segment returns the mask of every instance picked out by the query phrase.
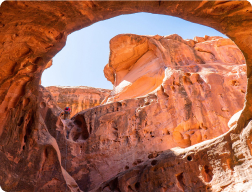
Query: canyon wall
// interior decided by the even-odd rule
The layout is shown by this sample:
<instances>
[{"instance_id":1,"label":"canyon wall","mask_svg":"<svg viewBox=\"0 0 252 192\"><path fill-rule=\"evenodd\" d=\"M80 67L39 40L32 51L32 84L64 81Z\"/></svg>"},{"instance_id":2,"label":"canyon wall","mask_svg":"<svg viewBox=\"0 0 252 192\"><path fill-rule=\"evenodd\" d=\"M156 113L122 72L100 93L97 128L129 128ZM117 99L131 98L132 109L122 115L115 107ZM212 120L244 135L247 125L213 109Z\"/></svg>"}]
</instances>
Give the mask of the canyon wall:
<instances>
[{"instance_id":1,"label":"canyon wall","mask_svg":"<svg viewBox=\"0 0 252 192\"><path fill-rule=\"evenodd\" d=\"M1 67L0 78L0 156L1 163L0 172L0 184L4 191L87 191L93 189L93 191L239 191L247 191L251 189L252 173L251 163L252 159L251 132L252 106L251 91L252 40L251 36L252 18L252 9L250 3L246 1L127 1L123 2L113 1L60 1L35 1L4 1L0 8L0 63ZM189 21L212 27L226 35L235 42L242 52L245 58L247 67L247 88L244 107L236 124L227 132L216 138L185 148L172 148L162 152L152 153L146 155L139 153L135 154L125 164L116 159L112 162L116 168L113 174L117 175L100 185L93 185L107 179L102 171L97 178L95 173L113 166L108 163L98 169L94 166L106 160L106 154L111 154L106 148L108 139L101 139L104 144L92 145L91 140L101 133L92 124L92 119L98 119L86 113L91 120L87 121L84 114L77 115L71 120L65 122L60 119L60 109L49 101L39 85L41 75L47 64L56 53L60 51L65 44L67 35L73 32L99 21L107 19L123 14L128 14L138 12L148 12L176 16ZM96 112L96 107L91 110L100 116L99 121L105 130L111 130L106 127L106 119L103 114L114 111L120 111L120 105L115 102L103 106ZM107 134L116 145L125 145L113 138L122 137L122 132L112 133ZM154 104L158 95L150 96L150 101L144 101L145 108ZM127 142L134 145L141 141L134 139L138 135L136 130ZM116 156L117 146L110 144L113 151L112 155ZM88 160L81 161L83 150ZM112 121L108 126L115 127L114 130L119 129ZM132 100L137 103L142 103L138 98L124 100ZM121 153L127 157L128 153L124 149ZM135 114L144 119L145 114ZM101 150L96 151L101 145L106 147ZM145 126L140 120L137 125ZM135 162L136 156L143 157ZM113 175L109 171L107 177ZM122 164L126 170L122 170ZM118 170L123 172L116 174ZM104 151L104 156L100 157ZM134 105L125 103L129 106ZM133 161L133 165L129 164Z\"/></svg>"},{"instance_id":2,"label":"canyon wall","mask_svg":"<svg viewBox=\"0 0 252 192\"><path fill-rule=\"evenodd\" d=\"M195 37L195 40L183 40L179 35L159 36L144 36L129 34L115 36L110 42L110 62L104 69L105 76L113 83L115 88L108 98L110 91L88 87L47 87L55 101L55 106L59 105L63 110L65 106L70 106L73 110L74 117L70 120L62 120L56 117L52 122L46 118L52 115L45 115L45 121L51 127L57 123L57 131L48 130L56 139L63 158L63 164L66 170L85 191L94 189L101 183L121 172L135 167L156 157L164 151L177 147L184 148L216 137L228 131L228 122L232 116L243 108L246 89L246 69L245 60L240 50L231 40L220 37ZM89 106L94 96L99 96L100 101L105 98L105 93L107 97L102 106L98 106L88 110L83 111L79 107L80 112L76 114L75 106L82 106L85 101ZM44 98L52 98L45 90ZM58 114L61 112L52 108L53 114ZM175 186L169 190L175 190L179 186Z\"/></svg>"},{"instance_id":3,"label":"canyon wall","mask_svg":"<svg viewBox=\"0 0 252 192\"><path fill-rule=\"evenodd\" d=\"M66 167L67 172L71 175L79 185L86 186L86 190L93 190L102 182L128 169L134 170L137 166L141 166L146 162L150 162L164 151L177 147L184 148L216 137L227 132L229 119L237 112L243 109L246 86L246 65L242 54L235 44L228 39L217 37L206 37L210 40L204 42L209 51L196 58L197 51L193 52L192 48L200 45L187 46L182 38L177 35L167 36L171 38L157 36L151 37L124 34L117 36L111 40L110 64L118 61L118 68L111 66L112 70L106 66L104 72L108 79L111 78L115 88L105 104L76 114L71 120L65 121L58 128L61 132L61 137L67 138L67 154L65 148L66 144L59 143ZM141 51L143 41L151 47L153 42L159 46L150 55L146 49ZM166 190L178 190L179 186L171 184ZM121 182L123 191L129 191L128 184ZM85 177L83 177L83 168L75 165L85 165ZM211 54L211 62L199 63L207 60ZM110 191L114 191L113 187L103 187ZM126 80L131 83L126 85L121 83ZM108 70L117 72L109 75ZM132 190L137 190L133 183ZM112 76L117 77L113 82ZM197 187L203 185L198 183ZM167 56L164 61L164 54ZM194 42L192 39L187 41Z\"/></svg>"},{"instance_id":4,"label":"canyon wall","mask_svg":"<svg viewBox=\"0 0 252 192\"><path fill-rule=\"evenodd\" d=\"M105 98L110 94L111 90L106 89L96 88L84 86L72 87L64 86L49 86L51 87L46 87L47 90L49 90L57 104L63 111L66 106L71 107L71 116L86 109L94 107L100 105Z\"/></svg>"}]
</instances>

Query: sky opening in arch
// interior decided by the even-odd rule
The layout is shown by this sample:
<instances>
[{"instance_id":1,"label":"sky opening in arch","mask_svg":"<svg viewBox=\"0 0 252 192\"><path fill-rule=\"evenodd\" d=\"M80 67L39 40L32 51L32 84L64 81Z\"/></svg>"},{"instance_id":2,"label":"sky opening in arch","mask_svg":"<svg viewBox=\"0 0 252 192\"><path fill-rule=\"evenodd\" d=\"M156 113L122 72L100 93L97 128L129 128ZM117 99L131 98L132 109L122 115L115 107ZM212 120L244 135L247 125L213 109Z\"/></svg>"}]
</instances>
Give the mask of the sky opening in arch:
<instances>
[{"instance_id":1,"label":"sky opening in arch","mask_svg":"<svg viewBox=\"0 0 252 192\"><path fill-rule=\"evenodd\" d=\"M205 35L212 36L221 36L227 38L225 35L212 28L198 24L193 23L176 17L171 16L147 13L136 13L134 14L117 16L113 18L95 23L88 27L84 28L69 35L65 46L53 59L53 65L48 69L43 72L41 83L44 86L87 86L101 88L112 89L113 85L104 77L103 70L104 66L108 63L109 57L109 43L110 39L119 34L128 33L143 35L159 35L164 36L172 34L178 34L184 39L192 39L196 36L204 37Z\"/></svg>"}]
</instances>

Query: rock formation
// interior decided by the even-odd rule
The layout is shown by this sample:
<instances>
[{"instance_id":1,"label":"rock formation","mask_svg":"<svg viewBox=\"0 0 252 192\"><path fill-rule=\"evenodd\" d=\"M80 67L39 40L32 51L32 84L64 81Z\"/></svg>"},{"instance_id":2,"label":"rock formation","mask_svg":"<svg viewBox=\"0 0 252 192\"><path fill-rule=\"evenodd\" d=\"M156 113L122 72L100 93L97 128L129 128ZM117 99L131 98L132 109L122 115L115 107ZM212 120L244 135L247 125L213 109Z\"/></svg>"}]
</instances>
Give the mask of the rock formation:
<instances>
[{"instance_id":1,"label":"rock formation","mask_svg":"<svg viewBox=\"0 0 252 192\"><path fill-rule=\"evenodd\" d=\"M84 86L73 87L69 87L65 86L66 87L58 86L51 86L45 88L49 90L57 104L63 111L66 106L70 107L72 111L71 115L73 115L77 113L86 109L94 107L100 105L105 98L110 94L111 90L105 89L96 88Z\"/></svg>"},{"instance_id":2,"label":"rock formation","mask_svg":"<svg viewBox=\"0 0 252 192\"><path fill-rule=\"evenodd\" d=\"M161 84L166 87L168 83L171 88L164 90L169 96L175 93L167 93L172 88L174 92L176 86L180 86L181 82L188 86L200 81L208 83L210 92L221 91L217 89L223 89L223 92L213 93L217 95L222 95L230 85L239 87L241 92L245 93L245 66L240 66L236 64L244 64L245 60L242 53L236 45L229 39L218 37L195 37L195 40L184 40L179 36L175 34L163 37L157 35L152 37L148 36L142 36L130 34L125 34L114 37L110 42L110 52L109 64L105 65L104 72L106 78L114 84L114 90L106 102L111 102L143 96L159 88ZM180 72L184 72L184 77L179 77ZM239 77L243 83L239 84ZM218 72L223 73L219 77ZM234 95L239 97L240 93ZM172 85L171 81L174 81ZM224 97L232 99L230 97Z\"/></svg>"},{"instance_id":3,"label":"rock formation","mask_svg":"<svg viewBox=\"0 0 252 192\"><path fill-rule=\"evenodd\" d=\"M190 47L183 43L183 39L177 35L168 36L163 39L159 36L151 37L132 35L119 35L111 40L111 46L110 63L105 68L104 73L115 85L114 93L109 98L106 104L76 114L71 120L64 121L59 127L61 138L67 138L67 144L61 144L62 139L58 141L59 146L66 162L66 169L79 185L83 186L85 190L93 190L102 182L127 169L134 169L137 165L141 166L145 162L158 156L161 152L176 147L188 147L203 141L214 138L228 131L228 123L230 118L243 107L246 85L246 68L244 59L241 52L229 39L208 37L210 40L204 42L207 48L215 51L215 55L210 52L197 57L193 54L199 54ZM143 42L150 47L154 44L160 46L152 51L141 50ZM198 62L208 59L211 54L215 62L203 63ZM132 84L120 86L125 79ZM84 168L78 164L85 165L85 177L81 177ZM114 64L118 61L118 68L114 65L108 66L112 63ZM179 186L175 186L169 190L176 190ZM193 47L197 47L199 43L195 43ZM114 191L113 187L106 188ZM133 185L131 190L136 190ZM111 77L117 77L114 81ZM65 149L67 145L67 154ZM139 55L136 53L144 53ZM114 71L114 73L107 72Z\"/></svg>"},{"instance_id":4,"label":"rock formation","mask_svg":"<svg viewBox=\"0 0 252 192\"><path fill-rule=\"evenodd\" d=\"M252 45L251 31L252 23L252 11L250 3L246 1L122 1L50 1L4 1L0 8L0 66L0 162L0 184L4 191L85 191L92 189L99 191L241 191L248 191L252 185L252 167L251 123L252 115L251 83ZM95 115L111 111L120 111L120 102L110 103L101 107L97 112L95 107L90 110L94 115L83 114L74 116L74 124L70 121L60 121L59 117L61 110L55 106L51 100L46 100L47 96L40 91L39 82L43 71L50 60L64 45L68 34L102 20L123 14L131 14L137 12L148 12L176 16L194 22L212 27L226 35L235 42L242 52L245 58L247 67L247 87L244 107L237 122L229 131L218 137L186 148L175 148L146 155L138 153L129 157L127 151L123 150L121 154L134 165L124 165L126 170L109 179L104 177L105 172L96 177L92 174L104 169L108 166L120 171L119 166L120 161L106 162L103 168L92 166L106 161L106 155L110 153L106 149L108 140L101 138L102 143L91 144L90 140L94 141L99 133L97 129L95 135L90 129ZM120 155L117 150L122 143L112 139L121 135L121 130L116 130L117 125L109 124L116 132L107 134L113 141L113 156ZM138 147L137 130L133 131L131 138L126 144ZM156 99L148 98L153 101L136 101L139 103L143 102L144 108L154 105ZM127 100L127 106L134 105L136 98ZM91 185L107 179L109 180L98 186ZM82 160L80 155L84 150L86 159ZM137 126L144 126L143 122L138 122ZM104 156L98 156L104 154L97 149L105 150ZM137 156L145 158L135 161ZM71 167L71 162L79 163ZM107 115L101 122L106 122ZM87 122L86 115L91 119ZM143 113L137 115L144 117ZM138 144L141 148L146 146ZM101 127L107 127L103 123Z\"/></svg>"}]
</instances>

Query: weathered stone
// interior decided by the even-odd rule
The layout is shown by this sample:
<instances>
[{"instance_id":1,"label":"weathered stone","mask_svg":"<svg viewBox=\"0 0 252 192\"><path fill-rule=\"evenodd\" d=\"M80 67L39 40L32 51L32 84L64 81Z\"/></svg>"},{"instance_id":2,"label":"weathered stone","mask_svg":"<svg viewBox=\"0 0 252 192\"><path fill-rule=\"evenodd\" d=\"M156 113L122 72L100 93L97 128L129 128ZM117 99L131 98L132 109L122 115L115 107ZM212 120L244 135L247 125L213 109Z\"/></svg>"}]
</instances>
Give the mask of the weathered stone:
<instances>
[{"instance_id":1,"label":"weathered stone","mask_svg":"<svg viewBox=\"0 0 252 192\"><path fill-rule=\"evenodd\" d=\"M93 189L106 178L110 178L123 171L129 169L134 172L136 166L152 159L151 164L155 165L155 159L161 151L166 151L176 147L187 147L216 137L228 131L228 122L232 115L243 108L245 94L242 90L246 90L246 64L239 64L245 59L235 60L233 64L221 62L205 64L187 63L183 59L180 66L164 61L165 52L174 48L174 43L178 43L174 55L178 54L181 42L162 41L162 37L150 37L134 35L119 35L111 40L111 46L110 63L104 68L113 68L116 74L110 74L116 77L114 95L111 95L106 104L78 113L69 121L64 121L62 127L58 127L69 140L76 143L69 143L68 154L67 165L67 170L79 184L84 182L81 178L81 168L74 165L83 163L96 169L89 169L85 172L90 181L85 184ZM142 59L149 56L145 43L151 47L153 41L156 45L161 41L159 48L154 51L153 59ZM129 93L129 87L117 88L125 78L134 85ZM209 183L212 176L207 174L207 167L203 167L202 175ZM155 81L156 86L154 90L150 90L154 74L160 82ZM123 179L120 190L127 190L128 184ZM182 184L177 183L173 190L185 188ZM152 76L148 77L143 70L152 71ZM137 58L137 53L145 53L139 57L134 64L133 58ZM138 79L145 77L144 84L139 84ZM183 179L183 174L178 174L178 178ZM195 185L195 187L202 187L203 183ZM173 56L167 54L166 59ZM125 92L127 97L121 98ZM66 151L63 146L62 155ZM131 188L135 191L133 182ZM116 190L112 186L111 191ZM137 79L133 81L130 77ZM144 51L139 50L144 47ZM105 187L105 191L110 189ZM236 48L237 53L240 49ZM98 161L91 158L95 157Z\"/></svg>"},{"instance_id":2,"label":"weathered stone","mask_svg":"<svg viewBox=\"0 0 252 192\"><path fill-rule=\"evenodd\" d=\"M49 86L51 87L46 87L47 90L49 90L57 104L63 111L66 106L71 107L71 116L77 113L87 109L90 108L100 105L105 98L109 96L111 90L105 89L96 88L84 86L71 87L65 86L66 87L60 86Z\"/></svg>"},{"instance_id":3,"label":"weathered stone","mask_svg":"<svg viewBox=\"0 0 252 192\"><path fill-rule=\"evenodd\" d=\"M182 80L187 87L200 81L207 83L206 87L209 87L209 91L216 95L222 96L231 87L240 89L234 94L237 99L241 101L234 112L240 109L243 102L243 92L240 91L246 89L245 73L246 67L238 64L244 64L245 60L239 48L229 39L214 37L215 38L208 37L209 40L194 44L194 46L187 46L190 40L186 41L179 36L175 34L163 37L149 36L144 36L129 34L115 36L110 42L110 54L109 63L105 66L104 71L105 77L113 83L114 89L107 101L108 103L136 97L143 96L151 92L156 92L161 85L169 84L169 88L164 86L164 92L169 92L169 90L181 85ZM174 70L184 72L185 76L176 75ZM176 82L171 83L172 78L176 78ZM240 85L237 76L241 75ZM228 96L224 98L229 98L232 104L232 97ZM190 91L186 94L191 95L193 91ZM215 110L206 109L206 111L219 111ZM165 77L165 70L169 77ZM167 95L174 95L174 92ZM218 93L218 89L223 89ZM199 79L195 80L196 75ZM186 90L189 88L182 88ZM209 99L204 98L205 101ZM194 87L192 90L196 90ZM168 73L173 75L168 75Z\"/></svg>"},{"instance_id":4,"label":"weathered stone","mask_svg":"<svg viewBox=\"0 0 252 192\"><path fill-rule=\"evenodd\" d=\"M43 110L47 110L47 104L40 103L39 80L46 65L56 53L60 51L64 45L68 34L99 21L114 17L118 15L139 12L148 12L176 16L189 21L209 26L227 35L241 50L246 60L248 82L245 105L237 124L231 130L217 138L183 149L171 149L150 160L145 161L119 174L102 185L98 190L119 191L173 191L183 190L188 191L248 191L252 186L251 172L252 136L251 129L252 109L251 104L252 40L251 36L252 18L252 9L250 3L246 1L124 1L49 1L4 1L0 8L0 69L0 156L1 160L0 175L0 184L5 191L81 191L87 191L92 188L87 184L94 183L86 173L87 170L96 170L95 167L88 166L90 162L77 165L83 170L79 174L68 169L67 162L73 162L71 156L64 156L63 151L69 150L69 145L60 148L60 154L56 144L74 144L74 142L60 135L54 139L48 130L53 130L42 116ZM89 152L96 145L88 145L85 154ZM99 162L105 158L99 159L94 156L89 158ZM71 178L83 178L75 183ZM57 126L63 126L59 119ZM64 170L71 172L71 177ZM76 146L76 156L79 154ZM87 138L84 144L89 143ZM124 150L122 154L128 155ZM58 113L54 113L56 118ZM87 134L83 134L85 139ZM102 177L97 176L98 180Z\"/></svg>"}]
</instances>

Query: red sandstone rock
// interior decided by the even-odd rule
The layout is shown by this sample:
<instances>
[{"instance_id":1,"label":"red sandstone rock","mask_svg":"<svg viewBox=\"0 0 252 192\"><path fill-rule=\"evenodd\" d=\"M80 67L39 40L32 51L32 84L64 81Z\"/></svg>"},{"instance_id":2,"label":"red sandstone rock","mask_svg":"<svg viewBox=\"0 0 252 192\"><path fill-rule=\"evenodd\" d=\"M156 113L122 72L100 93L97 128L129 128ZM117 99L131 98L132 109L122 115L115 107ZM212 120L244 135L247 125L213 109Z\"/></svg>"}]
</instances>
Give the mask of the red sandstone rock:
<instances>
[{"instance_id":1,"label":"red sandstone rock","mask_svg":"<svg viewBox=\"0 0 252 192\"><path fill-rule=\"evenodd\" d=\"M172 69L176 69L185 72L189 72L187 76L191 76L191 73L202 74L200 78L203 78L207 84L208 82L204 74L216 72L220 71L224 75L226 73L232 73L232 64L244 64L245 62L243 55L239 49L231 40L220 37L204 37L209 40L197 40L198 43L189 44L192 40L185 41L179 36L175 34L163 37L159 36L142 36L130 34L125 34L114 37L110 42L110 48L111 52L109 62L104 69L105 77L114 84L114 90L106 102L111 102L143 96L157 89L168 81L170 80L165 79L165 71ZM243 85L239 85L244 92L245 88L245 68L243 67L239 70L243 70L242 79ZM228 69L223 65L231 65L231 69ZM213 82L213 79L212 83L217 84L221 84L224 82ZM195 39L205 39L202 37L195 37ZM212 67L213 69L208 69L210 64ZM224 87L222 88L225 93L225 89L229 89ZM220 68L220 70L215 70L214 68ZM184 81L189 77L184 77ZM226 78L230 78L229 74ZM230 87L228 83L226 87ZM182 83L177 82L178 85ZM239 106L241 107L241 102Z\"/></svg>"},{"instance_id":2,"label":"red sandstone rock","mask_svg":"<svg viewBox=\"0 0 252 192\"><path fill-rule=\"evenodd\" d=\"M82 143L86 146L82 152L81 141L78 148L74 142L66 138L68 132L61 129L66 122L60 123L58 108L47 108L47 99L40 106L39 80L46 65L56 53L60 51L64 45L68 34L101 20L107 19L122 14L128 14L138 12L148 12L176 16L183 19L215 28L233 40L241 50L246 60L248 84L245 105L238 121L228 132L214 139L200 143L184 149L175 148L162 152L157 152L147 155L152 159L141 162L139 151L134 154L134 166L123 172L103 183L97 190L102 191L184 191L249 191L252 185L251 174L252 135L251 131L252 107L251 82L252 46L251 29L252 25L251 4L246 1L127 1L123 2L113 1L74 1L70 2L64 1L4 1L0 8L0 114L0 184L5 191L81 191L87 191L91 189L90 184L106 179L103 174L108 174L104 172L92 175L97 169L91 166L93 161L100 165L105 162L104 166L119 167L120 161L113 160L112 162L104 160L105 154L101 159L89 152L98 148L105 150L107 146L105 140L94 145L87 140ZM138 139L134 138L126 141L134 146ZM82 162L80 152L85 153L86 161ZM76 123L80 125L83 120L80 116ZM117 151L117 147L111 147L114 155ZM54 130L58 135L53 135L48 130ZM122 155L128 156L127 151L123 150ZM83 138L87 137L88 132L84 131ZM72 173L69 178L65 169ZM112 110L107 106L103 112ZM72 166L68 162L79 162ZM74 157L67 155L69 150ZM119 146L123 143L114 141ZM57 143L62 146L57 150ZM75 133L82 132L76 128ZM55 125L60 128L56 132ZM72 168L80 168L74 172ZM80 159L75 161L75 155ZM114 133L108 135L113 138ZM98 178L91 181L90 178ZM224 111L228 108L223 106ZM189 46L193 46L193 41ZM134 135L138 135L136 130ZM71 178L76 178L74 182ZM40 113L49 115L44 116Z\"/></svg>"},{"instance_id":3,"label":"red sandstone rock","mask_svg":"<svg viewBox=\"0 0 252 192\"><path fill-rule=\"evenodd\" d=\"M71 116L77 113L86 109L94 107L100 105L105 98L110 94L111 90L83 86L75 87L65 87L55 86L51 86L45 88L49 90L57 104L63 111L66 106L67 106L71 108Z\"/></svg>"},{"instance_id":4,"label":"red sandstone rock","mask_svg":"<svg viewBox=\"0 0 252 192\"><path fill-rule=\"evenodd\" d=\"M128 178L133 174L136 166L150 162L155 166L155 160L150 161L162 152L177 147L188 147L203 141L214 138L228 131L228 122L232 115L243 108L246 85L246 66L241 64L243 57L236 63L225 63L221 61L217 63L199 64L180 60L179 65L171 62L164 67L164 63L169 63L158 57L175 48L174 44L181 45L181 41L177 42L171 42L165 39L162 45L164 49L158 48L150 58L146 46L148 41L162 41L161 36L150 37L134 35L119 35L111 40L110 68L117 72L111 77L117 77L114 82L116 87L114 91L119 97L110 97L108 104L96 107L77 114L69 121L64 121L62 126L58 127L62 135L68 138L68 154L67 163L68 171L78 183L82 183L80 167L74 165L83 163L89 167L85 172L90 180L89 189L93 189L106 178L110 178L127 169L131 169ZM121 79L126 79L136 85L131 87L120 87ZM207 167L203 167L202 176L209 182L212 177L211 173L207 174ZM104 191L112 191L117 188L113 184L114 180L108 182L109 188L104 184ZM161 82L155 81L156 87L150 90L153 75ZM184 189L180 181L171 190ZM122 181L120 189L127 191L128 184ZM131 78L140 79L146 77L142 85L138 80L134 82ZM152 76L146 75L145 71L151 71ZM173 54L179 54L179 46ZM128 98L121 99L126 92ZM132 190L137 190L133 183ZM105 75L110 74L106 72L108 64L105 69ZM197 58L193 54L190 58ZM141 53L138 59L137 53ZM65 154L63 146L62 154ZM112 98L115 102L109 101ZM167 54L167 58L172 56ZM169 60L176 61L174 58Z\"/></svg>"},{"instance_id":5,"label":"red sandstone rock","mask_svg":"<svg viewBox=\"0 0 252 192\"><path fill-rule=\"evenodd\" d=\"M196 43L200 43L205 41L205 38L196 36L195 38L194 36L194 40Z\"/></svg>"},{"instance_id":6,"label":"red sandstone rock","mask_svg":"<svg viewBox=\"0 0 252 192\"><path fill-rule=\"evenodd\" d=\"M69 101L71 97L81 96L80 93L87 93L87 89L80 89L52 87L47 88L52 92L52 96L45 90L41 92L42 96L40 105L42 118L44 120L49 132L57 140L62 161L61 165L72 177L81 189L85 191L95 189L101 183L128 169L134 169L137 165L141 165L145 162L150 162L155 165L156 160L150 161L164 151L168 150L174 147L186 147L215 137L225 133L228 129L227 123L232 115L242 108L246 86L245 68L244 64L231 64L223 63L201 64L193 64L177 66L173 64L163 69L163 75L159 73L155 74L157 78L162 80L155 91L150 91L147 95L134 99L128 99L95 107L77 114L70 120L62 120L60 116L62 110L57 107L56 102L51 99L56 98L57 103L65 103L60 100ZM140 66L145 69L148 68L148 60L143 60ZM202 173L206 180L211 181L211 177L203 171ZM173 48L173 44L169 42L165 47L169 49ZM132 73L138 72L138 68L130 67ZM183 188L182 184L178 183L174 188ZM93 93L98 90L89 88L89 92ZM65 98L59 99L59 94L64 95ZM134 35L136 40L142 37ZM162 38L155 36L155 39L161 40ZM126 43L124 49L129 50ZM125 58L124 63L130 63ZM134 47L132 41L130 47ZM151 68L153 72L158 71ZM145 83L149 82L147 77ZM157 65L164 62L156 63ZM112 186L109 190L113 190Z\"/></svg>"}]
</instances>

